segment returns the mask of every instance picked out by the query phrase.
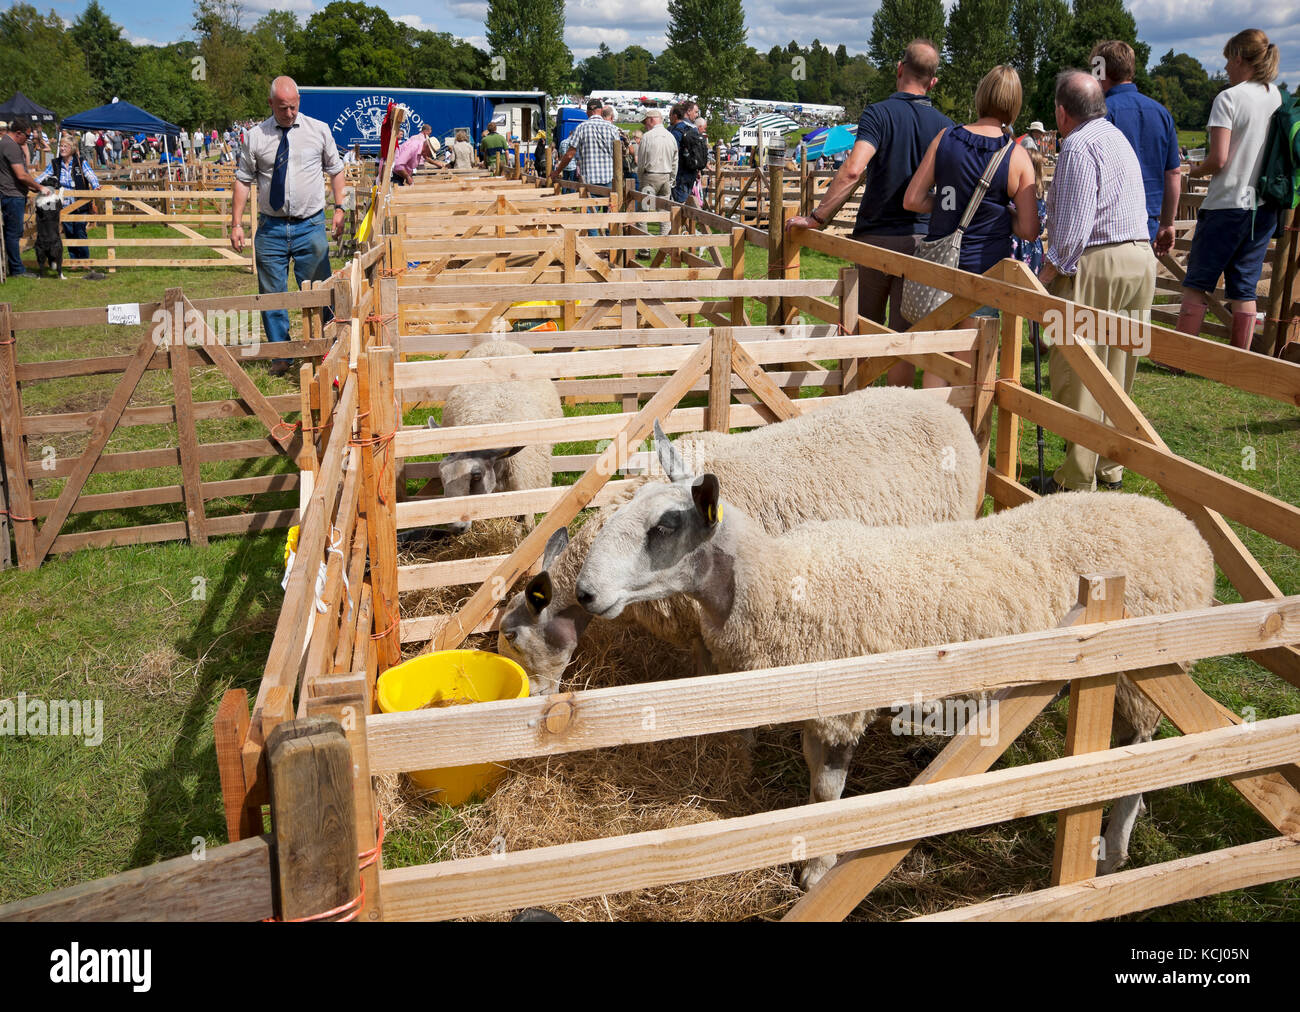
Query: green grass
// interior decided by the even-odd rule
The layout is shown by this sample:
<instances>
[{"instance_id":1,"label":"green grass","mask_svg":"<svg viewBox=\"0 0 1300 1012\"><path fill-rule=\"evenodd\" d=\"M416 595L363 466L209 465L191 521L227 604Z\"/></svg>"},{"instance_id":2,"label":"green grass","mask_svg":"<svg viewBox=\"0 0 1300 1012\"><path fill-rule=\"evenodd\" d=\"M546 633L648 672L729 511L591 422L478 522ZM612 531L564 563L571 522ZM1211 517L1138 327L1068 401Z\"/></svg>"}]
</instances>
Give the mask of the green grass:
<instances>
[{"instance_id":1,"label":"green grass","mask_svg":"<svg viewBox=\"0 0 1300 1012\"><path fill-rule=\"evenodd\" d=\"M104 700L105 741L96 749L65 738L4 738L0 754L0 903L187 853L197 837L214 846L226 837L210 726L223 691L234 686L256 691L282 599L283 531L216 539L204 550L182 543L79 552L46 562L37 572L0 571L0 696ZM1288 502L1300 502L1300 423L1293 408L1190 376L1176 378L1141 363L1133 396L1175 451ZM1133 864L1144 865L1265 838L1273 832L1227 784L1216 781L1148 795L1150 814L1138 821L1132 845ZM129 269L100 282L14 279L0 293L17 310L152 300L167 286L181 285L192 298L254 291L249 274L225 270ZM926 844L932 887L969 887L972 870L1002 862L1019 887L1035 884L1044 855L1049 863L1054 819L1042 816ZM1208 692L1236 711L1252 706L1258 720L1300 711L1300 693L1242 658L1201 661L1194 676ZM1242 890L1137 915L1140 920L1279 920L1300 918L1300 882ZM19 336L19 360L123 353L132 343L129 332L103 326ZM434 860L461 823L455 811L434 808L420 823L389 835L384 861L398 867ZM23 391L43 411L86 410L105 399L113 377L95 377ZM1004 762L1015 766L1062 754L1065 706L1060 704L1013 747ZM1300 556L1234 524L1243 540L1286 593L1300 593ZM787 780L798 795L806 777L796 750L761 744L755 767L763 777ZM167 426L143 426L116 434L110 450L174 444ZM115 525L179 518L179 508L158 507L76 522ZM161 473L94 476L90 492L179 477ZM805 249L800 267L804 278L836 277L841 264ZM148 375L136 404L171 397L163 372ZM882 903L907 904L913 896L909 882L889 880L878 892ZM204 438L248 438L257 423L221 421ZM221 397L223 381L195 370L196 400ZM1022 427L1023 478L1036 470L1033 426ZM274 495L213 506L242 511L278 506ZM204 469L204 479L251 473L237 462ZM259 386L269 393L294 389L254 367ZM1046 436L1048 473L1063 459L1062 442ZM766 277L766 257L751 250L745 275ZM1154 484L1130 474L1125 491L1159 495ZM556 445L556 453L594 453L594 441ZM590 414L618 410L610 404L582 404L567 413ZM855 767L858 784L873 760L864 748ZM761 302L747 300L753 323L766 321ZM1032 356L1027 354L1022 380L1033 387ZM1219 598L1233 602L1238 596L1220 579ZM1254 447L1255 469L1244 469L1245 447ZM421 423L427 410L407 413L406 423Z\"/></svg>"},{"instance_id":2,"label":"green grass","mask_svg":"<svg viewBox=\"0 0 1300 1012\"><path fill-rule=\"evenodd\" d=\"M1201 147L1205 147L1207 143L1207 133L1204 129L1199 131L1193 130L1178 130L1178 143L1180 147L1184 147L1189 149Z\"/></svg>"}]
</instances>

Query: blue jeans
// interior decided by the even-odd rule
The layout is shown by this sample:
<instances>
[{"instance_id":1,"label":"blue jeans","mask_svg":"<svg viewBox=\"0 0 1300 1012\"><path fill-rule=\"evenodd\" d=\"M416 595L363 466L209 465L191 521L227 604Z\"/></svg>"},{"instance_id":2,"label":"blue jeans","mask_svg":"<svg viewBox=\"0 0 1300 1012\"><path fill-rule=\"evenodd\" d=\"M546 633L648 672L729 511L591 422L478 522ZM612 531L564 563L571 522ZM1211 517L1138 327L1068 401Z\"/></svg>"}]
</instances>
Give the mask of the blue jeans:
<instances>
[{"instance_id":1,"label":"blue jeans","mask_svg":"<svg viewBox=\"0 0 1300 1012\"><path fill-rule=\"evenodd\" d=\"M331 275L323 210L306 219L291 219L260 214L254 243L256 255L259 293L287 292L289 261L293 259L293 270L300 288L306 280L325 281ZM268 341L281 342L289 340L289 319L287 310L280 309L261 312L264 336ZM328 322L333 316L326 308L324 318Z\"/></svg>"},{"instance_id":2,"label":"blue jeans","mask_svg":"<svg viewBox=\"0 0 1300 1012\"><path fill-rule=\"evenodd\" d=\"M65 220L62 224L63 233L67 239L87 239L87 223ZM81 246L75 247L69 245L67 249L70 259L89 259L89 252L88 247Z\"/></svg>"},{"instance_id":3,"label":"blue jeans","mask_svg":"<svg viewBox=\"0 0 1300 1012\"><path fill-rule=\"evenodd\" d=\"M10 197L0 197L0 212L3 216L4 241L8 275L13 276L24 274L25 270L21 260L20 248L26 204L26 196Z\"/></svg>"}]
</instances>

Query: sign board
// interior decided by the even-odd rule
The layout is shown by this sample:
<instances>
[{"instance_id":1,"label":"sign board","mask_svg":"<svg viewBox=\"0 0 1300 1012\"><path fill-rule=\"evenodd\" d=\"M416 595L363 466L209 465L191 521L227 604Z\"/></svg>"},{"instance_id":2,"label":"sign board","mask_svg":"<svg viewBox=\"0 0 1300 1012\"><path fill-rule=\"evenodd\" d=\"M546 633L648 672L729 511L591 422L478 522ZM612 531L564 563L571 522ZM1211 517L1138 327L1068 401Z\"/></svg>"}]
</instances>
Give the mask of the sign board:
<instances>
[{"instance_id":1,"label":"sign board","mask_svg":"<svg viewBox=\"0 0 1300 1012\"><path fill-rule=\"evenodd\" d=\"M742 127L736 136L738 145L749 147L758 146L758 127ZM785 132L778 128L763 128L763 142L765 146L784 146Z\"/></svg>"}]
</instances>

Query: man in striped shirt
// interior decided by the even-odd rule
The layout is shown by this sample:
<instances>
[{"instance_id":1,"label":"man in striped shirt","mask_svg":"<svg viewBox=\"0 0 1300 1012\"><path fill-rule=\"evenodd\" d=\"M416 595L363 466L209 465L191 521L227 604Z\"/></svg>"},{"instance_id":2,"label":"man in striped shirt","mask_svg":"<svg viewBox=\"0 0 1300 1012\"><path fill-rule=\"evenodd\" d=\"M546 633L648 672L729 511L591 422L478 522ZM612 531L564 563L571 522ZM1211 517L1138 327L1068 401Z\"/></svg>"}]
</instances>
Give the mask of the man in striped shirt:
<instances>
[{"instance_id":1,"label":"man in striped shirt","mask_svg":"<svg viewBox=\"0 0 1300 1012\"><path fill-rule=\"evenodd\" d=\"M1126 136L1106 119L1106 102L1099 83L1091 74L1070 69L1057 76L1055 117L1062 142L1054 179L1047 200L1048 247L1039 277L1052 293L1080 305L1069 320L1049 322L1043 338L1052 345L1049 360L1052 398L1096 420L1104 419L1100 406L1068 364L1058 345L1075 340L1092 345L1099 359L1126 392L1131 391L1137 360L1121 343L1144 350L1149 346L1150 309L1155 291L1156 263L1148 237L1145 195L1140 164ZM1122 487L1122 466L1084 447L1068 443L1065 463L1056 471L1045 490L1094 490L1098 483L1113 490ZM1127 320L1123 329L1107 324L1086 311L1085 306L1117 312Z\"/></svg>"}]
</instances>

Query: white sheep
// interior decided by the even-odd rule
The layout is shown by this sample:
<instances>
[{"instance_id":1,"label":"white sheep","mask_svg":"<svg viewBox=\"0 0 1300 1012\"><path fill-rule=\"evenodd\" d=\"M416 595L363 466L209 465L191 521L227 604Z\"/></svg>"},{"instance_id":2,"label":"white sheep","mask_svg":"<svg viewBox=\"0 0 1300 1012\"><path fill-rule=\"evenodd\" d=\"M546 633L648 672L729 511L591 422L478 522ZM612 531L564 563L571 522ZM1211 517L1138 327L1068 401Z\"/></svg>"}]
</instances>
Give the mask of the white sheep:
<instances>
[{"instance_id":1,"label":"white sheep","mask_svg":"<svg viewBox=\"0 0 1300 1012\"><path fill-rule=\"evenodd\" d=\"M453 497L551 487L551 444L535 444L506 448L450 452L438 463L444 496ZM563 417L561 399L552 381L546 378L465 384L452 388L446 396L442 414L442 427L514 422ZM532 355L530 348L500 337L478 344L464 356L470 359ZM471 526L463 521L447 525L451 533L463 533ZM532 514L522 518L526 528L532 529ZM438 429L438 424L430 416L427 426Z\"/></svg>"},{"instance_id":2,"label":"white sheep","mask_svg":"<svg viewBox=\"0 0 1300 1012\"><path fill-rule=\"evenodd\" d=\"M593 616L614 617L634 603L686 594L700 603L703 641L720 671L744 671L1027 632L1055 627L1075 602L1079 574L1115 570L1126 574L1125 605L1137 617L1205 607L1211 603L1214 575L1211 552L1192 523L1176 511L1144 496L1109 493L1070 493L1051 497L985 518L907 528L874 528L846 520L810 523L785 534L770 534L733 504L720 501L718 478L707 473L700 478L645 486L606 523L590 547L575 590L578 600ZM802 732L814 803L840 797L854 747L872 714L856 713L807 721ZM1124 743L1151 739L1160 713L1127 686L1117 696L1121 712L1115 730ZM1106 833L1103 872L1126 861L1128 836L1141 804L1140 794L1115 803ZM831 854L808 862L801 877L807 887L836 861Z\"/></svg>"},{"instance_id":3,"label":"white sheep","mask_svg":"<svg viewBox=\"0 0 1300 1012\"><path fill-rule=\"evenodd\" d=\"M766 529L775 533L814 519L849 518L873 525L904 525L971 517L977 513L982 459L968 423L959 410L927 393L892 388L870 388L847 395L836 403L788 420L737 434L697 433L671 443L656 424L656 443L664 472L672 479L709 469L727 483L734 499ZM574 598L574 587L589 544L616 505L599 509L568 543L567 531L557 532L547 547L540 573L510 602L502 616L499 651L525 667L535 695L556 690L589 617ZM647 601L630 608L626 618L666 641L693 645L700 669L709 667L699 636L698 605L680 596L671 602Z\"/></svg>"}]
</instances>

